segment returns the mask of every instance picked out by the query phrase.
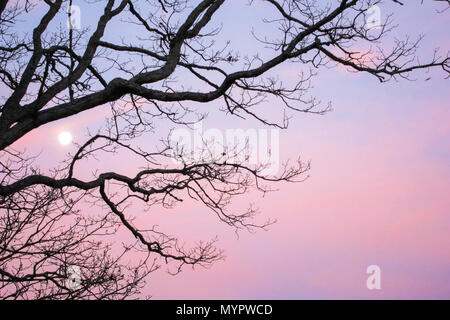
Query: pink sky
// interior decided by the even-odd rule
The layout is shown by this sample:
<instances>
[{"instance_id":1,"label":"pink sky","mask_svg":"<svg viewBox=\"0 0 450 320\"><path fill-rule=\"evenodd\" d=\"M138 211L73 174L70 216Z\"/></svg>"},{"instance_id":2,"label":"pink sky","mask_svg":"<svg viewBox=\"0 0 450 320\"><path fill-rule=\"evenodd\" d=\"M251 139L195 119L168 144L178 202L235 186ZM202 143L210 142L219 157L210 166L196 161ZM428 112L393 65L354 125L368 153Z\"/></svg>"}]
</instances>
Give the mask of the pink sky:
<instances>
[{"instance_id":1,"label":"pink sky","mask_svg":"<svg viewBox=\"0 0 450 320\"><path fill-rule=\"evenodd\" d=\"M183 235L189 240L207 240L218 235L220 247L226 250L226 259L207 270L200 268L193 271L187 268L175 278L161 271L151 276L144 292L158 299L215 299L259 299L410 298L450 298L450 145L450 112L448 83L439 72L431 72L432 80L424 82L428 75L418 72L416 82L395 81L383 84L366 74L350 74L341 69L321 70L315 81L314 93L326 102L333 101L334 111L323 116L297 114L289 129L281 133L280 149L283 159L294 158L298 155L313 162L310 177L305 183L279 185L279 191L264 198L253 198L260 208L262 220L267 217L277 218L278 222L268 230L250 234L242 231L239 238L203 207L180 206L149 224L163 224L169 233ZM99 126L105 113L101 110L87 113L40 129L22 139L16 146L26 146L32 150L45 150L43 165L64 155L70 148L63 148L57 144L57 134L63 130L69 130L80 140L87 127ZM448 48L448 35L433 30L447 30L449 12L438 15L434 14L434 7L408 4L396 21L402 25L398 34L424 32L427 37L420 52L431 54L434 47ZM381 266L382 289L370 291L366 287L366 267L373 264ZM215 112L205 123L210 127L233 128L243 123ZM288 65L276 70L281 79L293 80L297 70ZM239 19L239 11L228 7L220 15L221 20ZM245 39L234 35L233 40L237 47L245 46ZM236 205L244 205L253 195L236 201ZM233 30L224 28L225 35L233 35ZM245 122L248 128L256 125L254 121ZM139 215L139 219L153 219L143 215Z\"/></svg>"}]
</instances>

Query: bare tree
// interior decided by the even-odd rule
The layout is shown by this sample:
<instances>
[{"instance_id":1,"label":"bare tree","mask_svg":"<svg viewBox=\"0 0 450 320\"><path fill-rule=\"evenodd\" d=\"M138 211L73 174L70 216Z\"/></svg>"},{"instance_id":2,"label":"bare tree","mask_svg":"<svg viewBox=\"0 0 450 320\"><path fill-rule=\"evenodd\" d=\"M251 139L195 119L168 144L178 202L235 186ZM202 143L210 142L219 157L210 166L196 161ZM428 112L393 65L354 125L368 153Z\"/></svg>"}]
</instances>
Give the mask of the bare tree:
<instances>
[{"instance_id":1,"label":"bare tree","mask_svg":"<svg viewBox=\"0 0 450 320\"><path fill-rule=\"evenodd\" d=\"M0 115L0 297L7 299L119 299L138 295L147 275L164 263L174 266L173 272L179 272L184 265L207 266L224 256L212 241L202 242L192 248L184 248L177 239L155 228L145 230L134 223L127 210L130 204L140 202L147 206L171 207L187 198L195 199L213 211L220 220L234 228L251 230L269 225L272 221L258 223L253 220L256 209L252 207L243 212L233 212L229 206L232 199L253 189L266 193L273 182L302 180L310 165L299 160L293 164L286 163L277 176L264 174L264 166L231 161L241 150L235 149L204 161L190 158L168 138L151 150L136 143L143 136L154 131L156 121L163 118L176 125L189 126L206 116L190 107L192 103L216 102L228 116L256 119L269 126L286 128L289 120L286 110L322 114L330 108L308 94L311 80L323 66L343 66L354 72L368 73L382 82L398 78L410 79L417 69L442 68L445 77L449 77L449 56L435 50L427 63L420 63L416 55L420 40L394 39L390 51L383 41L394 29L392 16L386 16L376 29L367 28L366 22L369 10L382 2L377 0L352 1L266 0L248 1L249 6L264 5L271 10L271 17L262 17L278 31L276 39L253 32L261 46L272 50L272 57L265 58L258 54L241 55L237 47L230 50L228 42L221 46L220 26L217 22L222 6L233 6L233 1L217 0L112 0L83 2L83 7L104 5L94 30L60 27L54 22L73 13L68 7L81 1L46 0L42 1L2 1L0 5L0 76L2 93ZM39 157L13 146L21 137L42 126L108 104L111 112L103 127L77 146L77 151L49 173L39 167ZM83 178L77 168L82 161L116 152L130 152L147 164L130 176L114 172L98 172L90 179ZM276 67L288 63L299 64L304 71L294 86L288 87L268 73ZM278 99L282 117L279 121L265 118L258 110L259 103L267 97ZM138 31L138 36L114 41L105 36L107 28L114 21ZM16 30L17 23L45 7L39 23L24 33ZM121 247L113 246L115 233L122 228L128 231L131 240ZM83 202L98 207L97 214L84 212ZM143 259L130 263L128 256L139 251ZM183 81L175 81L179 72L183 72ZM182 161L177 165L170 161L175 156ZM184 89L200 82L199 89Z\"/></svg>"}]
</instances>

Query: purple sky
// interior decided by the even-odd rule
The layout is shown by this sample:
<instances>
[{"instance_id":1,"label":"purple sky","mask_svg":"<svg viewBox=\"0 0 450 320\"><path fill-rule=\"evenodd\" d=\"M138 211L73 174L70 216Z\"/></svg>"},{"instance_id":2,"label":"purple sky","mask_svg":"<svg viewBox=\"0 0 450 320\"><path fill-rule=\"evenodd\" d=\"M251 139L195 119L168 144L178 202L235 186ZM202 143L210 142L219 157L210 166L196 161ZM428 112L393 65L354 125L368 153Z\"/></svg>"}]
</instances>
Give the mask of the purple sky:
<instances>
[{"instance_id":1,"label":"purple sky","mask_svg":"<svg viewBox=\"0 0 450 320\"><path fill-rule=\"evenodd\" d=\"M163 272L153 273L144 292L156 298L282 299L381 298L450 298L450 112L448 83L440 72L416 73L417 82L393 81L383 84L370 75L349 73L342 68L327 69L322 68L314 81L313 93L325 102L332 101L334 110L324 116L296 114L288 130L281 132L280 149L282 159L295 158L299 155L312 163L310 178L301 184L279 184L279 191L263 197L251 194L236 201L236 206L243 206L249 201L257 202L262 220L271 216L279 221L267 231L259 231L254 234L241 232L238 239L233 231L219 222L207 209L195 204L182 205L168 212L153 215L135 214L142 223L162 225L170 232L191 241L219 237L219 246L226 250L226 260L215 264L209 269L185 270L175 278ZM395 22L400 25L394 36L425 34L420 52L422 58L430 57L435 46L448 51L449 40L447 31L450 11L440 14L434 12L441 6L427 1L424 5L409 3L402 7L382 8L382 16L392 9L396 11ZM40 128L20 141L16 146L45 151L41 159L43 167L50 166L52 160L61 159L72 147L61 147L56 140L62 129L71 131L76 141L83 141L87 128L94 128L102 124L105 113L100 110L79 115L73 118ZM235 1L218 13L217 21L224 21L223 39L231 39L233 47L240 48L242 53L253 53L249 27L257 25L259 34L269 34L273 31L262 25L258 14L248 15L249 9ZM207 106L210 116L203 124L209 128L261 127L253 120L244 122L215 111L213 102ZM381 290L367 290L366 285L366 267L373 264L381 266ZM292 82L301 70L301 65L286 65L273 71L282 79ZM276 102L268 100L269 113L278 116ZM120 33L117 26L108 30L110 38ZM83 19L89 21L94 13L83 13ZM135 166L123 169L134 173ZM105 170L106 166L99 164L98 169Z\"/></svg>"}]
</instances>

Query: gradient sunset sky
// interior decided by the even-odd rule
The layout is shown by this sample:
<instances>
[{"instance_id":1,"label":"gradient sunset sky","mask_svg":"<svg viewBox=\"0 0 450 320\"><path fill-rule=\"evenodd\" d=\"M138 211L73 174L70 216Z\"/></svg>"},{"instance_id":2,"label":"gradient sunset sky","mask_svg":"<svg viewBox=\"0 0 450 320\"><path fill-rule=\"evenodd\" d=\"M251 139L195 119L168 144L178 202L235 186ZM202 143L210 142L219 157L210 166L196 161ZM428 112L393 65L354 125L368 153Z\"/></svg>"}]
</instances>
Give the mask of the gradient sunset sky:
<instances>
[{"instance_id":1,"label":"gradient sunset sky","mask_svg":"<svg viewBox=\"0 0 450 320\"><path fill-rule=\"evenodd\" d=\"M267 230L254 233L240 232L239 237L206 209L198 204L181 205L167 212L154 214L134 213L144 223L163 225L166 231L189 241L206 240L218 236L218 245L226 251L226 259L215 264L209 269L186 269L178 276L171 276L162 270L150 276L145 292L157 299L363 299L450 298L450 84L439 70L414 73L415 81L392 81L382 84L371 75L351 73L341 67L331 69L321 68L313 83L312 93L325 102L332 101L334 110L322 116L296 113L288 129L280 132L280 150L282 159L301 157L312 164L309 178L300 184L279 184L278 191L262 197L256 193L237 200L235 206L243 206L250 202L258 203L261 221L269 217L278 221ZM382 8L382 17L393 10L399 28L393 32L395 36L425 34L418 54L424 59L431 57L434 47L440 47L442 54L449 50L448 30L450 10L436 14L445 4L427 0L422 6L418 0L401 6L389 5ZM57 138L60 131L69 130L80 143L86 138L87 128L98 128L103 122L108 109L100 108L38 129L22 138L14 147L43 152L39 160L45 169L62 158L75 147L59 145ZM265 9L252 11L245 5L246 1L236 0L224 5L215 20L224 22L222 38L231 40L232 45L243 53L253 53L250 33L251 27L257 25L259 34L273 32L260 21ZM262 128L255 120L243 121L214 110L213 103L199 108L208 108L209 116L203 123L206 128ZM381 290L367 290L366 285L368 265L379 265L381 269ZM273 72L287 82L295 80L302 68L300 64L286 64ZM138 168L123 155L114 160L130 165L123 170L134 172ZM83 21L95 21L95 12L82 12ZM274 101L266 101L274 117L280 117ZM107 31L110 38L119 32L121 24L117 23ZM99 164L99 169L105 170L106 166ZM134 36L131 26L128 33Z\"/></svg>"}]
</instances>

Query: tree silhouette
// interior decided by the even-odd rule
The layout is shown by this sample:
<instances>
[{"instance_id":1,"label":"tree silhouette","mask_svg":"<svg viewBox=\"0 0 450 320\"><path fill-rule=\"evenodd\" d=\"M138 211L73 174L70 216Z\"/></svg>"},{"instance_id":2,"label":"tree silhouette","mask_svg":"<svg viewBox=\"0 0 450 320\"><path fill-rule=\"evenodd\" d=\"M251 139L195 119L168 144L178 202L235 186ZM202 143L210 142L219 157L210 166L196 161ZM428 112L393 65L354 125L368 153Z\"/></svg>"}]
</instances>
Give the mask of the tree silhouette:
<instances>
[{"instance_id":1,"label":"tree silhouette","mask_svg":"<svg viewBox=\"0 0 450 320\"><path fill-rule=\"evenodd\" d=\"M271 183L301 181L310 166L298 160L293 164L286 163L277 175L264 174L265 164L253 165L233 160L241 150L235 149L202 160L190 158L168 138L151 150L137 143L142 136L153 133L155 120L163 118L176 125L189 126L206 116L191 109L190 104L214 102L229 116L255 119L268 126L287 128L289 116L285 116L279 121L266 118L258 110L259 103L268 97L278 100L281 115L288 111L322 114L330 108L307 94L311 81L322 66L342 66L351 71L371 74L382 82L399 78L410 79L414 71L434 67L442 69L445 76L449 76L449 58L435 50L427 63L420 63L415 54L421 40L395 39L391 50L381 42L394 30L391 16L386 16L376 29L367 28L368 10L382 1L372 0L356 1L260 0L249 1L248 6L263 5L273 13L264 20L278 32L277 38L252 33L263 47L272 49L272 57L264 58L258 54L241 56L238 48L229 49L229 43L220 47L220 26L216 23L221 8L233 2L222 0L145 0L71 1L55 0L33 1L5 1L0 2L0 73L1 87L0 136L0 297L6 299L121 299L138 295L147 275L165 264L173 266L172 272L179 272L184 265L207 266L223 257L223 252L215 247L215 240L200 243L193 248L185 248L180 241L155 227L149 230L141 228L130 218L127 208L132 203L141 202L147 207L172 207L187 198L194 199L214 212L221 221L236 229L263 228L273 222L256 223L253 218L257 210L252 207L242 212L234 212L229 206L233 198L254 189L269 192ZM40 127L63 119L76 117L84 112L109 104L111 112L103 128L92 134L60 165L48 173L40 168L39 157L17 149L14 144L22 137ZM91 178L84 178L77 169L81 162L103 155L129 151L147 164L129 176L114 171L98 172ZM91 6L105 6L93 29L58 26L59 19L73 18L68 6L82 3L86 11ZM289 87L267 74L276 67L288 63L297 63L305 70L294 86ZM121 41L107 40L106 30L113 22L138 31L136 38L129 35ZM16 29L18 21L42 12L37 25L29 25L29 31L24 34ZM129 233L129 242L118 248L113 245L116 232L123 229ZM99 209L97 214L85 214L82 203L88 203ZM142 258L130 262L129 255L140 251ZM194 83L203 83L198 89L185 89ZM175 75L181 71L185 76L176 82ZM174 156L181 161L176 166L171 160Z\"/></svg>"}]
</instances>

